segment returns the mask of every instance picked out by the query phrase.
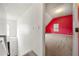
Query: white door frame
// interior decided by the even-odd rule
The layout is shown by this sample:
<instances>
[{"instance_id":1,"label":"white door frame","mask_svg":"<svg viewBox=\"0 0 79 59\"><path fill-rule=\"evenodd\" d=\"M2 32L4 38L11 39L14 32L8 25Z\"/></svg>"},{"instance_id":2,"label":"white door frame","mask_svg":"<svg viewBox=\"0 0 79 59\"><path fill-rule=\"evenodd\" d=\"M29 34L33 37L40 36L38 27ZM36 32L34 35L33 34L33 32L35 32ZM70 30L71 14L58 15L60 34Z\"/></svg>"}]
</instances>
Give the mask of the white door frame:
<instances>
[{"instance_id":1,"label":"white door frame","mask_svg":"<svg viewBox=\"0 0 79 59\"><path fill-rule=\"evenodd\" d=\"M43 9L43 55L44 57L46 52L45 51L45 16L44 18L45 14L45 3L42 3Z\"/></svg>"},{"instance_id":2,"label":"white door frame","mask_svg":"<svg viewBox=\"0 0 79 59\"><path fill-rule=\"evenodd\" d=\"M75 32L75 28L79 27L78 26L78 8L77 10L78 6L77 8L77 3L74 3L73 6L73 45L72 52L72 56L78 56L78 34L79 33Z\"/></svg>"}]
</instances>

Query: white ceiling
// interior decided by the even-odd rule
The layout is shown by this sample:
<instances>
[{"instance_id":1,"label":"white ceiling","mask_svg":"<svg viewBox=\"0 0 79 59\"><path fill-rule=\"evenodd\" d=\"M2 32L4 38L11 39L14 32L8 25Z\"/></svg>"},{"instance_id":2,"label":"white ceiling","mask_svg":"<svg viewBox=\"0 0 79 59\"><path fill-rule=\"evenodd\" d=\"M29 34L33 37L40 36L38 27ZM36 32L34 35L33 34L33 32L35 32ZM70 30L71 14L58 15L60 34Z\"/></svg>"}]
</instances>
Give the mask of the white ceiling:
<instances>
[{"instance_id":1,"label":"white ceiling","mask_svg":"<svg viewBox=\"0 0 79 59\"><path fill-rule=\"evenodd\" d=\"M68 15L72 13L72 9L73 5L69 3L48 3L50 4L46 4L46 13L47 13L52 16L55 17L56 17L59 16L57 17L64 15ZM64 9L59 13L55 13L56 10L60 10L58 9Z\"/></svg>"},{"instance_id":2,"label":"white ceiling","mask_svg":"<svg viewBox=\"0 0 79 59\"><path fill-rule=\"evenodd\" d=\"M21 17L21 15L27 11L29 7L31 7L32 4L28 3L4 3L3 6L4 6L6 11L8 21L9 20L15 20L20 17Z\"/></svg>"}]
</instances>

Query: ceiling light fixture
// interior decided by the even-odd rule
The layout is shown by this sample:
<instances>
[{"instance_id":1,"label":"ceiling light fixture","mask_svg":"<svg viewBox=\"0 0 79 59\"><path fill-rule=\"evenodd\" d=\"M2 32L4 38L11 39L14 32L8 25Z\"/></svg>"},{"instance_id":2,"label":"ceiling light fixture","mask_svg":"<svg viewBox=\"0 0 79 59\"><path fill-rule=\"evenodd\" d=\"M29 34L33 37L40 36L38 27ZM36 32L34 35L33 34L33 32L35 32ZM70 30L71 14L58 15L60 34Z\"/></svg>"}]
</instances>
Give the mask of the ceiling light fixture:
<instances>
[{"instance_id":1,"label":"ceiling light fixture","mask_svg":"<svg viewBox=\"0 0 79 59\"><path fill-rule=\"evenodd\" d=\"M64 9L64 8L60 8L56 10L55 13L60 13L65 10Z\"/></svg>"}]
</instances>

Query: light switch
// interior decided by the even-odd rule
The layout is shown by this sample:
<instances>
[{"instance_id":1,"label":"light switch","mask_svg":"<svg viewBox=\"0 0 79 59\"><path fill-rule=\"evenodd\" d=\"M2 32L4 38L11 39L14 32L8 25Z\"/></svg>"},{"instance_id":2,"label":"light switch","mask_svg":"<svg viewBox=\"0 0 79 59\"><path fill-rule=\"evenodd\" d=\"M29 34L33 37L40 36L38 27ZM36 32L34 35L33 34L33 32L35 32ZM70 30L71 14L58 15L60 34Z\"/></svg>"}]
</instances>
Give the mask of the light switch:
<instances>
[{"instance_id":1,"label":"light switch","mask_svg":"<svg viewBox=\"0 0 79 59\"><path fill-rule=\"evenodd\" d=\"M59 32L59 24L55 24L53 25L54 29L53 27L54 31L55 32Z\"/></svg>"}]
</instances>

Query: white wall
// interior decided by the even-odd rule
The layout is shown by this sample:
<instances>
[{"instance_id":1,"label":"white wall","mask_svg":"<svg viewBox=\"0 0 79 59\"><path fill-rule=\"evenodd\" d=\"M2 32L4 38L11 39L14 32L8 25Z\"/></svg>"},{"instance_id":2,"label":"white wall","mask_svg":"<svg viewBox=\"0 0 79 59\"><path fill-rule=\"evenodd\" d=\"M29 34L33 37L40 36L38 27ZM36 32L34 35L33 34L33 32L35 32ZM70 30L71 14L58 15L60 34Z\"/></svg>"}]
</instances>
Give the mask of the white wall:
<instances>
[{"instance_id":1,"label":"white wall","mask_svg":"<svg viewBox=\"0 0 79 59\"><path fill-rule=\"evenodd\" d=\"M43 20L43 18L42 14L43 16L42 12L43 12L42 8L42 4L31 4L33 5L29 7L26 11L17 21L18 22L17 26L18 30L17 29L18 33L17 31L18 41L18 48L19 52L18 50L19 55L22 55L30 50L32 50L38 55L43 55L43 38L42 40L43 34L43 27L42 29L43 23L42 24Z\"/></svg>"},{"instance_id":2,"label":"white wall","mask_svg":"<svg viewBox=\"0 0 79 59\"><path fill-rule=\"evenodd\" d=\"M6 35L6 15L5 10L2 3L1 5L0 3L0 35ZM0 41L2 39L3 42L0 42L0 54L1 56L5 56L6 55L7 57L7 50L5 46L4 40L1 38L0 37Z\"/></svg>"},{"instance_id":3,"label":"white wall","mask_svg":"<svg viewBox=\"0 0 79 59\"><path fill-rule=\"evenodd\" d=\"M3 4L5 8L6 12L7 16L6 14L7 20L7 24L9 24L9 30L8 28L9 31L7 33L9 32L8 41L12 42L11 43L11 47L10 45L11 51L10 50L12 56L13 55L17 55L17 47L18 49L18 55L22 55L29 51L29 50L33 50L36 54L40 55L44 55L43 54L42 50L43 51L42 47L43 47L42 43L43 45L42 41L43 43L42 39L42 35L43 31L42 33L43 29L42 31L43 22L42 24L43 18L43 13L42 15L43 11L42 8L42 4L31 4L33 3L25 4L16 4L18 3L13 4L5 3L7 4ZM18 42L18 48L17 45L17 40ZM17 23L17 27L16 25ZM16 30L17 28L17 32ZM16 35L17 33L17 37Z\"/></svg>"},{"instance_id":4,"label":"white wall","mask_svg":"<svg viewBox=\"0 0 79 59\"><path fill-rule=\"evenodd\" d=\"M2 4L0 4L0 35L6 35L6 15L5 10Z\"/></svg>"},{"instance_id":5,"label":"white wall","mask_svg":"<svg viewBox=\"0 0 79 59\"><path fill-rule=\"evenodd\" d=\"M32 15L34 15L33 18L34 21L33 24L32 37L31 38L32 40L31 41L34 52L36 52L37 55L44 55L44 44L43 46L44 42L44 38L43 31L44 31L43 26L43 4L35 4L32 10L34 11ZM33 43L32 44L32 42L33 42Z\"/></svg>"},{"instance_id":6,"label":"white wall","mask_svg":"<svg viewBox=\"0 0 79 59\"><path fill-rule=\"evenodd\" d=\"M26 12L25 11L29 8L31 4L29 4L25 3L27 4L21 3L22 4L18 3L12 3L14 4L10 3L3 3L6 13L7 25L7 41L11 42L10 43L10 54L11 56L15 56L18 55L18 44L17 31L17 20L20 16L21 17L22 14Z\"/></svg>"}]
</instances>

